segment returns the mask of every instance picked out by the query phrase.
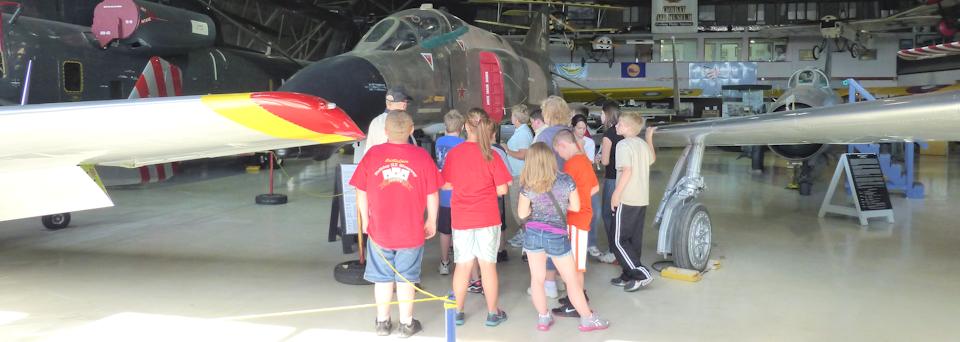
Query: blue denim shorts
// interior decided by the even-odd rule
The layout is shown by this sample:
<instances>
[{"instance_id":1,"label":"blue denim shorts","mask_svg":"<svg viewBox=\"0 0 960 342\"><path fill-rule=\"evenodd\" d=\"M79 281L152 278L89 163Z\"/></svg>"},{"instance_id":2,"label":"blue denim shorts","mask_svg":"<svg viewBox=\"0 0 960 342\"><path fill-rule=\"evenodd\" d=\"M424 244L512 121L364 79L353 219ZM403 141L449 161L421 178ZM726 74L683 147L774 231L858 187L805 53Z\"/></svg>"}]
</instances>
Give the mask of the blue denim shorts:
<instances>
[{"instance_id":1,"label":"blue denim shorts","mask_svg":"<svg viewBox=\"0 0 960 342\"><path fill-rule=\"evenodd\" d=\"M367 239L367 253L365 270L363 278L368 281L375 283L402 283L405 281L393 271L387 263L388 261L404 277L409 281L413 283L420 282L423 251L423 246L413 248L392 250L383 248L375 244L374 239Z\"/></svg>"},{"instance_id":2,"label":"blue denim shorts","mask_svg":"<svg viewBox=\"0 0 960 342\"><path fill-rule=\"evenodd\" d=\"M524 233L523 250L528 253L541 253L545 252L548 256L555 257L562 257L571 254L571 244L568 236L545 231L538 229L527 228Z\"/></svg>"}]
</instances>

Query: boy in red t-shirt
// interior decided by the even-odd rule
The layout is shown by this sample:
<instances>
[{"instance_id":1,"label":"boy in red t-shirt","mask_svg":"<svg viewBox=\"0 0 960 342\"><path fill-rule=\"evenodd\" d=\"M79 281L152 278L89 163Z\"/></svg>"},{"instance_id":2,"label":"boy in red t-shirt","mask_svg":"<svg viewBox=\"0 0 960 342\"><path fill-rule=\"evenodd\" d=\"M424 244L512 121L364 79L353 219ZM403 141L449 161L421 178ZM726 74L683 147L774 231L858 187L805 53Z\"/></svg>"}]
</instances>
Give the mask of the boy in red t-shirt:
<instances>
[{"instance_id":1,"label":"boy in red t-shirt","mask_svg":"<svg viewBox=\"0 0 960 342\"><path fill-rule=\"evenodd\" d=\"M574 260L577 267L577 277L582 289L584 285L584 275L586 268L588 237L591 226L593 211L591 199L593 195L599 192L599 184L591 162L580 147L576 137L571 130L565 129L556 133L553 141L554 149L565 161L563 171L573 179L577 189L580 202L580 211L568 211L567 218L571 244ZM558 299L562 306L552 310L554 315L565 317L579 317L577 311L571 304L568 297Z\"/></svg>"},{"instance_id":2,"label":"boy in red t-shirt","mask_svg":"<svg viewBox=\"0 0 960 342\"><path fill-rule=\"evenodd\" d=\"M443 182L436 165L425 150L406 142L413 130L413 121L408 113L401 111L392 111L386 116L385 130L388 137L388 143L371 147L359 163L350 183L357 188L357 202L360 213L362 231L368 234L368 255L364 276L366 280L375 283L375 297L377 305L376 332L382 336L389 335L392 329L389 311L396 282L400 316L400 337L408 337L422 330L421 322L413 318L414 283L420 282L424 241L436 234L436 224L439 202L438 191ZM396 269L397 273L391 269L390 264ZM424 211L428 215L424 221Z\"/></svg>"},{"instance_id":3,"label":"boy in red t-shirt","mask_svg":"<svg viewBox=\"0 0 960 342\"><path fill-rule=\"evenodd\" d=\"M486 326L497 326L507 318L505 313L498 308L498 279L496 269L501 224L497 197L507 193L512 177L500 156L492 151L491 142L493 123L482 109L475 108L470 110L466 116L467 141L456 146L448 153L442 173L445 181L444 189L452 189L451 208L455 267L452 286L456 297L458 311L456 317L456 324L461 326L464 322L463 308L471 271L475 262L479 263L488 312Z\"/></svg>"}]
</instances>

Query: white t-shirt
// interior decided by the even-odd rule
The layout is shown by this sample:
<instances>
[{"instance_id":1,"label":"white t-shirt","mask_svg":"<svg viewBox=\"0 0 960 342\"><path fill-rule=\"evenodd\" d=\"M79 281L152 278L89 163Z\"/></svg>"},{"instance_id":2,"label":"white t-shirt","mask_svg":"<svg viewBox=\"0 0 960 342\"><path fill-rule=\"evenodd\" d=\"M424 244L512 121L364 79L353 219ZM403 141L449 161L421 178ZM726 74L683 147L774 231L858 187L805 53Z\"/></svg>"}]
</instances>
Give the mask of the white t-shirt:
<instances>
[{"instance_id":1,"label":"white t-shirt","mask_svg":"<svg viewBox=\"0 0 960 342\"><path fill-rule=\"evenodd\" d=\"M589 137L585 136L582 138L583 142L583 146L584 152L587 156L591 163L595 163L596 151L596 144L594 140Z\"/></svg>"},{"instance_id":2,"label":"white t-shirt","mask_svg":"<svg viewBox=\"0 0 960 342\"><path fill-rule=\"evenodd\" d=\"M364 155L372 147L381 144L386 143L388 140L385 130L385 122L387 115L386 111L373 119L370 124L367 133L364 145Z\"/></svg>"},{"instance_id":3,"label":"white t-shirt","mask_svg":"<svg viewBox=\"0 0 960 342\"><path fill-rule=\"evenodd\" d=\"M633 206L645 206L649 204L649 169L653 161L651 157L651 151L649 146L644 140L637 137L624 138L616 145L617 182L621 181L623 167L631 167L631 175L627 182L621 198L621 202L626 205Z\"/></svg>"}]
</instances>

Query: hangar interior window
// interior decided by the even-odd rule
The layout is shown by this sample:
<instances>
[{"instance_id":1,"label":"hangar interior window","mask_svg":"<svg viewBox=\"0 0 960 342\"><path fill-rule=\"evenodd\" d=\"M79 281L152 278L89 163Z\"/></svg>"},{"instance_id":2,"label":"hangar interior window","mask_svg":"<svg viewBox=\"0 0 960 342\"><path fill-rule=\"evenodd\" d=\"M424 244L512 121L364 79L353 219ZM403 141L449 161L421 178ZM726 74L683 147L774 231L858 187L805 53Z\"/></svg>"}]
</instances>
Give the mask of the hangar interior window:
<instances>
[{"instance_id":1,"label":"hangar interior window","mask_svg":"<svg viewBox=\"0 0 960 342\"><path fill-rule=\"evenodd\" d=\"M697 46L698 44L696 39L676 39L676 48L677 62L696 61L697 59ZM671 40L660 40L660 62L672 62L674 57L673 54L673 45Z\"/></svg>"},{"instance_id":2,"label":"hangar interior window","mask_svg":"<svg viewBox=\"0 0 960 342\"><path fill-rule=\"evenodd\" d=\"M783 61L787 61L787 39L771 39L751 38L749 41L749 61L774 62Z\"/></svg>"},{"instance_id":3,"label":"hangar interior window","mask_svg":"<svg viewBox=\"0 0 960 342\"><path fill-rule=\"evenodd\" d=\"M738 39L704 39L704 57L705 61L740 61L740 51L741 41Z\"/></svg>"},{"instance_id":4,"label":"hangar interior window","mask_svg":"<svg viewBox=\"0 0 960 342\"><path fill-rule=\"evenodd\" d=\"M81 63L76 61L67 61L63 63L63 89L67 92L82 92L83 78L83 68Z\"/></svg>"}]
</instances>

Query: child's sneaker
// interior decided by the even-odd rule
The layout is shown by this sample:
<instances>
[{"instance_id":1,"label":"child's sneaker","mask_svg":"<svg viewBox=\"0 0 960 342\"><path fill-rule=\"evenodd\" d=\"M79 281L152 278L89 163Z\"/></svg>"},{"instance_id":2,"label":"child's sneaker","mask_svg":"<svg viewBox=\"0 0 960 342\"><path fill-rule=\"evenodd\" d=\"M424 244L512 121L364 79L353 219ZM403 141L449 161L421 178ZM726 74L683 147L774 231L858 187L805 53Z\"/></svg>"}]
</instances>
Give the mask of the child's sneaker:
<instances>
[{"instance_id":1,"label":"child's sneaker","mask_svg":"<svg viewBox=\"0 0 960 342\"><path fill-rule=\"evenodd\" d=\"M458 326L462 326L465 322L465 316L463 312L457 312L455 316L455 324Z\"/></svg>"},{"instance_id":2,"label":"child's sneaker","mask_svg":"<svg viewBox=\"0 0 960 342\"><path fill-rule=\"evenodd\" d=\"M591 316L585 318L581 318L580 323L578 329L583 332L589 332L591 331L607 329L610 323L607 320L600 318L595 311Z\"/></svg>"},{"instance_id":3,"label":"child's sneaker","mask_svg":"<svg viewBox=\"0 0 960 342\"><path fill-rule=\"evenodd\" d=\"M590 246L592 247L588 247L587 253L591 256L595 258L599 258L604 254L595 246Z\"/></svg>"},{"instance_id":4,"label":"child's sneaker","mask_svg":"<svg viewBox=\"0 0 960 342\"><path fill-rule=\"evenodd\" d=\"M523 243L524 236L524 232L521 228L512 238L508 240L508 244L515 248L519 248L522 247Z\"/></svg>"},{"instance_id":5,"label":"child's sneaker","mask_svg":"<svg viewBox=\"0 0 960 342\"><path fill-rule=\"evenodd\" d=\"M450 271L450 263L449 261L445 262L441 261L441 263L439 267L438 266L438 271L440 275L449 275Z\"/></svg>"},{"instance_id":6,"label":"child's sneaker","mask_svg":"<svg viewBox=\"0 0 960 342\"><path fill-rule=\"evenodd\" d=\"M385 321L376 321L376 334L379 336L389 336L392 330L392 325L391 321L388 319Z\"/></svg>"},{"instance_id":7,"label":"child's sneaker","mask_svg":"<svg viewBox=\"0 0 960 342\"><path fill-rule=\"evenodd\" d=\"M399 338L407 338L421 331L422 331L422 326L420 322L416 319L412 319L410 325L401 323L399 325Z\"/></svg>"},{"instance_id":8,"label":"child's sneaker","mask_svg":"<svg viewBox=\"0 0 960 342\"><path fill-rule=\"evenodd\" d=\"M616 262L616 257L613 253L609 252L607 252L598 258L600 262L611 264L615 262Z\"/></svg>"},{"instance_id":9,"label":"child's sneaker","mask_svg":"<svg viewBox=\"0 0 960 342\"><path fill-rule=\"evenodd\" d=\"M468 287L468 292L473 293L483 294L483 290L482 281L478 279L478 280L471 282Z\"/></svg>"},{"instance_id":10,"label":"child's sneaker","mask_svg":"<svg viewBox=\"0 0 960 342\"><path fill-rule=\"evenodd\" d=\"M548 331L553 324L554 320L552 315L548 313L548 314L544 316L538 314L538 318L537 329L541 331Z\"/></svg>"},{"instance_id":11,"label":"child's sneaker","mask_svg":"<svg viewBox=\"0 0 960 342\"><path fill-rule=\"evenodd\" d=\"M485 325L491 327L497 326L506 320L507 320L507 314L502 310L498 309L498 313L488 313Z\"/></svg>"}]
</instances>

